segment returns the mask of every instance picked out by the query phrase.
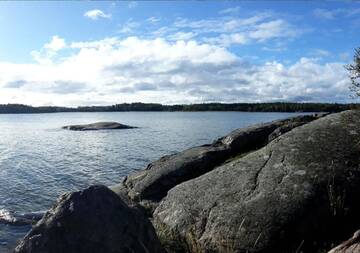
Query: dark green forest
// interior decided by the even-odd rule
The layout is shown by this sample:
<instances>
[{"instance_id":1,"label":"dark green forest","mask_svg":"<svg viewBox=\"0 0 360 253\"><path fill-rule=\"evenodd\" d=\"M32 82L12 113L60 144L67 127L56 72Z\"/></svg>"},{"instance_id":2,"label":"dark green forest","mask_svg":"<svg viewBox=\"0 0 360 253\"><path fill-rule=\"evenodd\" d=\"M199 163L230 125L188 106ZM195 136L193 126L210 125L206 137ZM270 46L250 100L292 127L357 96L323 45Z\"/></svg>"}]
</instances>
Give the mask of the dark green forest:
<instances>
[{"instance_id":1,"label":"dark green forest","mask_svg":"<svg viewBox=\"0 0 360 253\"><path fill-rule=\"evenodd\" d=\"M337 112L345 110L357 108L358 104L315 103L299 103L278 102L274 103L233 103L229 104L221 103L215 103L193 104L165 105L153 103L126 103L107 106L92 106L72 108L68 107L45 106L37 107L30 106L19 104L6 104L0 105L0 113L4 114L7 113L44 113L67 112L95 112L138 111L234 111L257 112Z\"/></svg>"}]
</instances>

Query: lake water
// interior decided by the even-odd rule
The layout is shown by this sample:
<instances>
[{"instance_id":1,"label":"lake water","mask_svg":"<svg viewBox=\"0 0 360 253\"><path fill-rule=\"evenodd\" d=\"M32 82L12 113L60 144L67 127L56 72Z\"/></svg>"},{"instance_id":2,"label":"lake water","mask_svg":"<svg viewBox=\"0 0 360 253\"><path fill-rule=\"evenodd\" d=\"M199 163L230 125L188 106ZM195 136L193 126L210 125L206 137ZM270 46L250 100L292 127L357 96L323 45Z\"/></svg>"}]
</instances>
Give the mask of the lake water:
<instances>
[{"instance_id":1,"label":"lake water","mask_svg":"<svg viewBox=\"0 0 360 253\"><path fill-rule=\"evenodd\" d=\"M101 184L110 185L120 182L122 177L136 170L144 168L148 163L163 156L197 145L209 143L235 129L256 123L294 116L294 113L259 113L237 112L107 112L105 113L65 113L43 114L14 114L0 115L0 213L9 210L23 213L47 210L59 195L65 192L81 189L93 184ZM91 123L97 121L117 121L124 124L140 127L135 129L81 132L62 130L61 125ZM31 228L28 226L17 226L0 224L0 253L6 252Z\"/></svg>"}]
</instances>

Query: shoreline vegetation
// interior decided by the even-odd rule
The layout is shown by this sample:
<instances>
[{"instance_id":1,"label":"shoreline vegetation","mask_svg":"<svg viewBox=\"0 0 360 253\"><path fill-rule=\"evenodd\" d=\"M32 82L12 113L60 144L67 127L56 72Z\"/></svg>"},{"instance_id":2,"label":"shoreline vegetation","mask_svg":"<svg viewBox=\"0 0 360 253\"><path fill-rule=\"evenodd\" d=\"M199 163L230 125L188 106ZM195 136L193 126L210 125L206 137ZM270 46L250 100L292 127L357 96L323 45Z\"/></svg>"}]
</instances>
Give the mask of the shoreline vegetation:
<instances>
[{"instance_id":1,"label":"shoreline vegetation","mask_svg":"<svg viewBox=\"0 0 360 253\"><path fill-rule=\"evenodd\" d=\"M34 113L46 113L69 112L118 112L141 111L171 112L180 111L186 112L205 111L232 111L255 112L338 112L358 108L360 104L354 103L349 104L329 103L300 103L284 102L262 103L211 103L189 104L164 105L156 103L125 103L106 106L88 106L70 107L48 106L43 106L37 107L21 104L0 104L0 114Z\"/></svg>"}]
</instances>

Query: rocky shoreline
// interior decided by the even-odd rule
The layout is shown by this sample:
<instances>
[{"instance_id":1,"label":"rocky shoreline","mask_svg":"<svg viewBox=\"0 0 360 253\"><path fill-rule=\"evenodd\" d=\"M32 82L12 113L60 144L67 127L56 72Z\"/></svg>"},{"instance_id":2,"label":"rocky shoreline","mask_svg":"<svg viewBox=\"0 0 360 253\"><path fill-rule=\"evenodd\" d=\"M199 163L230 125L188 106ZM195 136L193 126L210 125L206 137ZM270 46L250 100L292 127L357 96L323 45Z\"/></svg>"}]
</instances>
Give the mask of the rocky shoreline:
<instances>
[{"instance_id":1,"label":"rocky shoreline","mask_svg":"<svg viewBox=\"0 0 360 253\"><path fill-rule=\"evenodd\" d=\"M19 253L62 252L98 252L177 252L236 252L240 253L271 252L327 252L336 244L350 237L359 228L360 222L358 197L360 193L360 111L351 110L329 115L325 114L306 115L253 126L236 130L210 144L192 148L170 156L166 156L148 165L146 169L130 175L117 185L108 188L104 186L93 186L82 191L64 194L23 239L14 251ZM344 246L331 252L358 252ZM356 249L356 239L347 244Z\"/></svg>"}]
</instances>

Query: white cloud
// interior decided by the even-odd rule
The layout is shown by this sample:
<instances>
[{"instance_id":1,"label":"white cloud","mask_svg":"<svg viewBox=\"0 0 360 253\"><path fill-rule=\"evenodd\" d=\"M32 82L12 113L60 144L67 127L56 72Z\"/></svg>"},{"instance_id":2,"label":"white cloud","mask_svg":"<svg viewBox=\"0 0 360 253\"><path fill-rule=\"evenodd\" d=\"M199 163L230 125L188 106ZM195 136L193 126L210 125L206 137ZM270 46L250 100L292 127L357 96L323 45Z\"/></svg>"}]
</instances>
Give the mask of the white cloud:
<instances>
[{"instance_id":1,"label":"white cloud","mask_svg":"<svg viewBox=\"0 0 360 253\"><path fill-rule=\"evenodd\" d=\"M251 23L251 25L242 26L242 29L229 29L233 32L223 33L218 36L207 37L204 41L221 45L227 47L233 44L263 43L269 40L286 40L297 37L301 34L301 31L295 28L286 21L281 19L277 19L269 21L265 21L257 23L254 19L250 22L249 19L246 20L239 23Z\"/></svg>"},{"instance_id":2,"label":"white cloud","mask_svg":"<svg viewBox=\"0 0 360 253\"><path fill-rule=\"evenodd\" d=\"M130 19L122 25L118 32L121 33L128 33L126 34L134 33L135 29L139 27L140 25L140 23L136 22L131 19Z\"/></svg>"},{"instance_id":3,"label":"white cloud","mask_svg":"<svg viewBox=\"0 0 360 253\"><path fill-rule=\"evenodd\" d=\"M162 18L151 16L153 17L150 17L146 20L149 22L153 24L154 24L158 23L161 19Z\"/></svg>"},{"instance_id":4,"label":"white cloud","mask_svg":"<svg viewBox=\"0 0 360 253\"><path fill-rule=\"evenodd\" d=\"M226 15L233 15L239 13L240 9L240 7L238 6L236 7L235 7L224 9L219 12L219 14Z\"/></svg>"},{"instance_id":5,"label":"white cloud","mask_svg":"<svg viewBox=\"0 0 360 253\"><path fill-rule=\"evenodd\" d=\"M332 53L328 51L323 49L312 49L310 53L312 56L317 57L321 57L319 58L330 56L331 54Z\"/></svg>"},{"instance_id":6,"label":"white cloud","mask_svg":"<svg viewBox=\"0 0 360 253\"><path fill-rule=\"evenodd\" d=\"M279 51L286 50L288 41L301 35L304 31L283 18L272 13L264 12L249 17L239 18L232 16L196 20L178 19L172 24L162 27L158 25L159 18L151 17L142 23L130 19L120 26L118 31L123 38L111 37L93 41L67 41L59 36L54 36L38 50L30 52L36 62L32 64L17 64L6 62L0 62L0 102L5 103L25 103L37 105L61 105L70 106L98 104L110 104L136 101L170 103L224 102L298 101L332 101L347 102L349 81L342 62L325 63L317 59L331 55L323 49L314 49L307 54L313 58L300 58L297 62L284 64L279 62L253 63L253 56L239 56L231 52L229 47L235 44L240 45L258 44L265 51ZM90 15L96 19L104 16L94 13ZM142 37L128 36L138 34L141 30ZM141 25L147 25L145 30Z\"/></svg>"},{"instance_id":7,"label":"white cloud","mask_svg":"<svg viewBox=\"0 0 360 253\"><path fill-rule=\"evenodd\" d=\"M216 37L211 37L206 39L207 42L221 45L227 47L231 45L232 44L246 44L250 41L249 40L246 34L242 33L234 33L230 34L221 34L220 36Z\"/></svg>"},{"instance_id":8,"label":"white cloud","mask_svg":"<svg viewBox=\"0 0 360 253\"><path fill-rule=\"evenodd\" d=\"M197 34L193 32L177 32L173 34L172 34L168 37L169 39L174 41L183 40L189 40L195 37Z\"/></svg>"},{"instance_id":9,"label":"white cloud","mask_svg":"<svg viewBox=\"0 0 360 253\"><path fill-rule=\"evenodd\" d=\"M60 50L61 50L67 47L67 45L64 39L56 35L51 38L50 42L46 43L43 47L43 48L38 51L35 50L31 52L31 54L36 62L43 64L51 64L52 58L56 56Z\"/></svg>"},{"instance_id":10,"label":"white cloud","mask_svg":"<svg viewBox=\"0 0 360 253\"><path fill-rule=\"evenodd\" d=\"M197 20L177 19L172 27L164 27L158 30L156 35L159 36L174 36L180 33L187 34L192 33L198 35L202 35L204 42L217 44L226 47L232 44L237 44L262 43L271 40L280 40L283 42L288 41L299 36L305 32L305 30L294 26L284 19L277 18L272 14L267 12L263 12L247 18L229 18L207 19Z\"/></svg>"},{"instance_id":11,"label":"white cloud","mask_svg":"<svg viewBox=\"0 0 360 253\"><path fill-rule=\"evenodd\" d=\"M62 49L66 47L66 44L65 39L61 38L60 37L56 35L57 36L53 36L50 42L45 44L44 47L45 48L50 50L57 51Z\"/></svg>"},{"instance_id":12,"label":"white cloud","mask_svg":"<svg viewBox=\"0 0 360 253\"><path fill-rule=\"evenodd\" d=\"M93 9L95 10L90 10L84 13L84 16L93 20L98 20L100 18L104 18L108 19L111 18L111 14L107 14L103 12L104 11L97 9Z\"/></svg>"},{"instance_id":13,"label":"white cloud","mask_svg":"<svg viewBox=\"0 0 360 253\"><path fill-rule=\"evenodd\" d=\"M279 19L275 20L273 20L268 22L264 22L255 26L253 30L249 32L249 38L254 39L261 42L269 39L278 38L289 38L296 37L299 33L295 28L290 26L286 21Z\"/></svg>"},{"instance_id":14,"label":"white cloud","mask_svg":"<svg viewBox=\"0 0 360 253\"><path fill-rule=\"evenodd\" d=\"M318 8L313 11L314 16L319 17L317 18L329 20L341 17L350 18L359 14L360 12L360 8L356 8L348 9L344 8L328 9L327 9Z\"/></svg>"},{"instance_id":15,"label":"white cloud","mask_svg":"<svg viewBox=\"0 0 360 253\"><path fill-rule=\"evenodd\" d=\"M266 22L270 19L274 19L271 14L265 12L246 18L223 18L211 19L191 20L180 18L174 22L174 26L178 28L182 28L191 29L199 33L207 33L214 32L218 33L243 31L251 28L252 26L260 24L262 22Z\"/></svg>"},{"instance_id":16,"label":"white cloud","mask_svg":"<svg viewBox=\"0 0 360 253\"><path fill-rule=\"evenodd\" d=\"M0 62L0 102L5 103L25 103L37 105L61 105L72 106L94 104L108 104L139 101L145 102L182 103L208 102L212 101L225 102L294 101L331 101L344 102L348 100L348 78L342 62L321 63L311 58L302 58L289 66L278 62L268 62L264 64L254 64L246 62L223 47L207 43L203 43L192 40L171 42L164 39L143 39L136 37L121 39L114 37L96 41L71 42L68 48L74 52L66 57L56 55L48 59L48 63L19 64Z\"/></svg>"}]
</instances>

